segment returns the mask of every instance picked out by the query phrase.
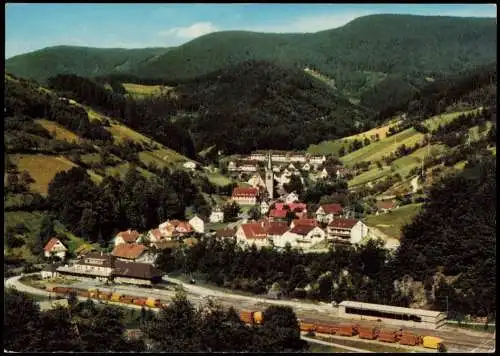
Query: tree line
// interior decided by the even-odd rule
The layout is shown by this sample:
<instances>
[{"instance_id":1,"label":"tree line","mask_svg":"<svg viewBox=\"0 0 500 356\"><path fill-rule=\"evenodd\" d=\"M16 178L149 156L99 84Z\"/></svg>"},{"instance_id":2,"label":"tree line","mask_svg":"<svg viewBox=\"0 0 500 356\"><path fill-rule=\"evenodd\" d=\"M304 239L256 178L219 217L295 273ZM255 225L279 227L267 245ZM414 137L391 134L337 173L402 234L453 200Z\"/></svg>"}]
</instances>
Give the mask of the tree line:
<instances>
[{"instance_id":1,"label":"tree line","mask_svg":"<svg viewBox=\"0 0 500 356\"><path fill-rule=\"evenodd\" d=\"M264 321L261 327L245 325L233 308L225 309L212 301L196 308L187 298L185 293L178 291L172 301L157 314L143 308L138 316L133 310L128 310L110 305L96 304L92 300L78 301L74 294L67 297L68 307L58 307L43 312L33 299L15 290L6 290L4 294L6 311L4 315L4 349L8 351L23 352L209 352L294 352L307 350L308 344L300 338L299 325L295 314L290 307L272 306L263 311ZM134 337L127 337L126 331L133 326L137 327L141 333Z\"/></svg>"}]
</instances>

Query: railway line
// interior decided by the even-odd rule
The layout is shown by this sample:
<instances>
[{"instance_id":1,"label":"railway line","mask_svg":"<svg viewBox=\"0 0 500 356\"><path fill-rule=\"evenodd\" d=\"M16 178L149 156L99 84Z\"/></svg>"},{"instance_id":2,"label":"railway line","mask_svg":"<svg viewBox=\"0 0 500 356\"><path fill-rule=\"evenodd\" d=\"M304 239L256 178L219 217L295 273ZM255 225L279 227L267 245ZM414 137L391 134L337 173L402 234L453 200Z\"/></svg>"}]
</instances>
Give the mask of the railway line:
<instances>
[{"instance_id":1,"label":"railway line","mask_svg":"<svg viewBox=\"0 0 500 356\"><path fill-rule=\"evenodd\" d=\"M264 299L225 293L198 286L187 285L182 283L187 293L188 299L196 305L201 304L208 295L225 307L233 307L238 310L263 310L271 305L295 304L293 308L298 318L302 320L328 324L333 323L345 323L352 320L336 317L335 309L328 305L322 305L294 302L282 303L281 301ZM420 335L431 335L439 337L450 351L469 352L473 350L481 352L490 352L495 346L494 336L479 332L445 326L437 330L433 330L414 328L407 328L413 333ZM163 303L171 300L175 293L175 289L147 289L130 286L107 286L95 285L98 289L108 293L117 293L127 295L133 295L144 298L153 298L158 299ZM50 294L45 291L28 286L19 282L19 276L6 280L6 285L22 285L25 292L47 296ZM385 328L386 326L377 321L358 320L354 322L363 327L370 327ZM141 306L129 305L131 307L141 308Z\"/></svg>"}]
</instances>

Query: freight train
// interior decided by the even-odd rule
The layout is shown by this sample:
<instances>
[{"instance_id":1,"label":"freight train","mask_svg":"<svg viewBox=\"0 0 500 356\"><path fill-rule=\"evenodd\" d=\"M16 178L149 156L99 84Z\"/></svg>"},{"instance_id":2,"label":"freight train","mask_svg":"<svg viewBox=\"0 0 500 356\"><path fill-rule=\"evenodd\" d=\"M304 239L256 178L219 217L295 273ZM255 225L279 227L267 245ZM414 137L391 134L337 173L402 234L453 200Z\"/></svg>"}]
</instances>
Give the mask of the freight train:
<instances>
[{"instance_id":1,"label":"freight train","mask_svg":"<svg viewBox=\"0 0 500 356\"><path fill-rule=\"evenodd\" d=\"M335 335L353 337L370 340L378 340L379 342L396 343L407 346L421 346L432 349L438 349L442 343L442 339L432 336L421 336L402 329L379 329L375 327L365 327L358 324L322 323L311 321L299 320L300 330L312 334L316 333L330 335ZM167 303L155 298L148 298L109 292L91 288L87 290L74 288L60 287L52 287L48 286L46 290L60 297L65 297L74 292L77 296L104 301L156 308L167 307ZM259 326L263 323L264 317L262 311L240 311L239 317L246 324Z\"/></svg>"}]
</instances>

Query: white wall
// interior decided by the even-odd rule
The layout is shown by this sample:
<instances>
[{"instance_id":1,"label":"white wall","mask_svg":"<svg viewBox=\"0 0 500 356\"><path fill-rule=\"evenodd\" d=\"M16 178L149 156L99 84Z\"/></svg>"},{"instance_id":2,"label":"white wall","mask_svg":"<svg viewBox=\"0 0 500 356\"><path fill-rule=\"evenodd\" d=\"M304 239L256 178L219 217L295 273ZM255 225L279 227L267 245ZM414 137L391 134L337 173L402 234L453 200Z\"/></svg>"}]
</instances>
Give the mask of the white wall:
<instances>
[{"instance_id":1,"label":"white wall","mask_svg":"<svg viewBox=\"0 0 500 356\"><path fill-rule=\"evenodd\" d=\"M363 238L368 235L368 228L363 222L359 221L352 227L350 235L350 240L351 244L360 243Z\"/></svg>"}]
</instances>

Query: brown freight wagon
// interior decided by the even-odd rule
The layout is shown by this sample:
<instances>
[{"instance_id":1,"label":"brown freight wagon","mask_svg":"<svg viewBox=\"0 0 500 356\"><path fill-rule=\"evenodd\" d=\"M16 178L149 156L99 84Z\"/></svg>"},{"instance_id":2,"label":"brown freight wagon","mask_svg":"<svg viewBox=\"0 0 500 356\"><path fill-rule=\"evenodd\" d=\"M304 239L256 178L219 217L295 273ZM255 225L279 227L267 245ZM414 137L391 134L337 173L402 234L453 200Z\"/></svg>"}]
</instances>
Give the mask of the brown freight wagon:
<instances>
[{"instance_id":1,"label":"brown freight wagon","mask_svg":"<svg viewBox=\"0 0 500 356\"><path fill-rule=\"evenodd\" d=\"M120 302L126 304L131 304L133 303L133 299L135 298L127 296L123 296L120 298Z\"/></svg>"},{"instance_id":2,"label":"brown freight wagon","mask_svg":"<svg viewBox=\"0 0 500 356\"><path fill-rule=\"evenodd\" d=\"M379 333L378 340L382 342L396 343L398 340L398 332L393 330L382 329Z\"/></svg>"},{"instance_id":3,"label":"brown freight wagon","mask_svg":"<svg viewBox=\"0 0 500 356\"><path fill-rule=\"evenodd\" d=\"M402 345L414 346L419 345L422 343L422 338L418 335L413 334L409 333L403 333L403 334L398 342Z\"/></svg>"},{"instance_id":4,"label":"brown freight wagon","mask_svg":"<svg viewBox=\"0 0 500 356\"><path fill-rule=\"evenodd\" d=\"M312 331L316 331L316 325L313 323L304 322L300 322L300 330L303 331L309 332Z\"/></svg>"},{"instance_id":5,"label":"brown freight wagon","mask_svg":"<svg viewBox=\"0 0 500 356\"><path fill-rule=\"evenodd\" d=\"M240 318L244 323L253 324L254 321L253 316L254 312L250 311L243 311L241 312L240 313Z\"/></svg>"},{"instance_id":6,"label":"brown freight wagon","mask_svg":"<svg viewBox=\"0 0 500 356\"><path fill-rule=\"evenodd\" d=\"M54 290L54 292L62 294L68 294L70 291L70 289L65 287L55 287Z\"/></svg>"},{"instance_id":7,"label":"brown freight wagon","mask_svg":"<svg viewBox=\"0 0 500 356\"><path fill-rule=\"evenodd\" d=\"M339 329L337 325L335 324L316 324L316 326L315 331L319 333L328 334L333 335L337 333Z\"/></svg>"},{"instance_id":8,"label":"brown freight wagon","mask_svg":"<svg viewBox=\"0 0 500 356\"><path fill-rule=\"evenodd\" d=\"M78 296L83 297L87 297L87 299L90 295L89 292L84 290L80 290L79 292L78 290Z\"/></svg>"},{"instance_id":9,"label":"brown freight wagon","mask_svg":"<svg viewBox=\"0 0 500 356\"><path fill-rule=\"evenodd\" d=\"M136 305L142 306L146 305L146 299L144 298L137 298L133 300L133 303Z\"/></svg>"},{"instance_id":10,"label":"brown freight wagon","mask_svg":"<svg viewBox=\"0 0 500 356\"><path fill-rule=\"evenodd\" d=\"M341 325L338 327L338 331L337 334L341 336L349 336L349 337L353 336L357 334L357 325L351 324L347 324L349 325Z\"/></svg>"},{"instance_id":11,"label":"brown freight wagon","mask_svg":"<svg viewBox=\"0 0 500 356\"><path fill-rule=\"evenodd\" d=\"M373 327L360 327L358 331L359 335L359 338L364 339L373 340L377 338L379 334L379 330L377 328Z\"/></svg>"}]
</instances>

